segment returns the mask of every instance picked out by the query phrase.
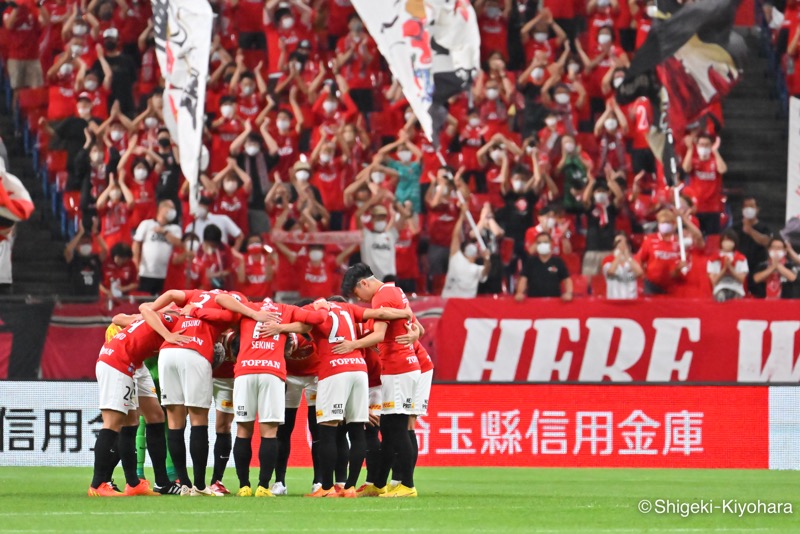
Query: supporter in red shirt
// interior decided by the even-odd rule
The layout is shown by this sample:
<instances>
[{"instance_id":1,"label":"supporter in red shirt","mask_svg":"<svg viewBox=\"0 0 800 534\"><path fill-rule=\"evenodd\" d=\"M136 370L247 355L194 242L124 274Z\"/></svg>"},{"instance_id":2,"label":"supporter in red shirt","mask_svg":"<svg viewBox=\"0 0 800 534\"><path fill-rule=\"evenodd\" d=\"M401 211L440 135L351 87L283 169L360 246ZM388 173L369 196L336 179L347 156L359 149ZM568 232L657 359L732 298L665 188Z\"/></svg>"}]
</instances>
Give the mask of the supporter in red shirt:
<instances>
[{"instance_id":1,"label":"supporter in red shirt","mask_svg":"<svg viewBox=\"0 0 800 534\"><path fill-rule=\"evenodd\" d=\"M219 188L210 211L217 214L226 215L239 227L244 235L249 235L248 208L249 197L252 190L252 181L249 175L239 167L235 158L229 157L225 168L214 176L213 183Z\"/></svg>"},{"instance_id":2,"label":"supporter in red shirt","mask_svg":"<svg viewBox=\"0 0 800 534\"><path fill-rule=\"evenodd\" d=\"M97 199L97 211L101 219L101 235L110 249L120 242L130 245L132 241L130 221L131 213L134 203L134 199L131 192L123 181L118 182L113 173L109 175L109 186L104 189Z\"/></svg>"},{"instance_id":3,"label":"supporter in red shirt","mask_svg":"<svg viewBox=\"0 0 800 534\"><path fill-rule=\"evenodd\" d=\"M599 31L603 28L611 28L613 32L615 25L615 20L620 16L620 2L625 2L628 0L587 0L588 29L588 42L596 42Z\"/></svg>"},{"instance_id":4,"label":"supporter in red shirt","mask_svg":"<svg viewBox=\"0 0 800 534\"><path fill-rule=\"evenodd\" d=\"M697 139L696 146L693 142L691 136L686 137L687 152L682 164L683 171L689 174L689 184L684 193L697 199L697 216L700 222L700 227L704 234L719 234L721 229L720 216L723 210L722 191L722 175L727 172L727 165L719 152L720 138L715 139L707 134L701 134Z\"/></svg>"},{"instance_id":5,"label":"supporter in red shirt","mask_svg":"<svg viewBox=\"0 0 800 534\"><path fill-rule=\"evenodd\" d=\"M420 229L419 216L413 212L413 205L409 200L402 204L398 202L395 206L395 211L401 216L395 227L398 233L398 238L395 245L396 283L406 293L417 293L417 281L420 271L419 266L418 249Z\"/></svg>"},{"instance_id":6,"label":"supporter in red shirt","mask_svg":"<svg viewBox=\"0 0 800 534\"><path fill-rule=\"evenodd\" d=\"M192 261L187 282L194 288L207 290L214 289L228 289L231 285L231 275L235 260L241 260L241 255L226 245L222 243L222 232L215 224L209 224L203 231L203 241Z\"/></svg>"},{"instance_id":7,"label":"supporter in red shirt","mask_svg":"<svg viewBox=\"0 0 800 534\"><path fill-rule=\"evenodd\" d=\"M336 157L336 143L321 140L316 146L311 155L310 162L312 175L310 183L318 189L322 197L322 203L330 214L330 230L341 230L343 226L344 205L343 196L345 185L346 164L342 157Z\"/></svg>"},{"instance_id":8,"label":"supporter in red shirt","mask_svg":"<svg viewBox=\"0 0 800 534\"><path fill-rule=\"evenodd\" d=\"M575 19L578 14L576 7L579 1L571 0L543 0L542 4L543 8L548 9L554 19L565 31L572 40L575 36Z\"/></svg>"},{"instance_id":9,"label":"supporter in red shirt","mask_svg":"<svg viewBox=\"0 0 800 534\"><path fill-rule=\"evenodd\" d=\"M494 207L502 207L502 185L504 181L504 176L501 171L504 164L508 170L512 164L514 158L519 158L523 153L519 146L508 138L498 133L493 136L477 153L478 162L482 165L486 176L487 192L491 196L490 200Z\"/></svg>"},{"instance_id":10,"label":"supporter in red shirt","mask_svg":"<svg viewBox=\"0 0 800 534\"><path fill-rule=\"evenodd\" d=\"M267 92L267 86L260 73L261 69L262 63L258 64L253 71L246 70L244 60L244 56L241 52L236 55L236 69L229 85L229 93L236 97L236 114L241 120L254 122L261 112L264 106L264 98Z\"/></svg>"},{"instance_id":11,"label":"supporter in red shirt","mask_svg":"<svg viewBox=\"0 0 800 534\"><path fill-rule=\"evenodd\" d=\"M138 91L141 96L145 96L149 95L158 87L161 80L161 73L160 68L157 62L152 20L148 19L147 25L143 32L137 37L138 49L141 60Z\"/></svg>"},{"instance_id":12,"label":"supporter in red shirt","mask_svg":"<svg viewBox=\"0 0 800 534\"><path fill-rule=\"evenodd\" d=\"M350 252L350 248L336 257L326 253L325 245L313 244L308 246L306 255L295 252L282 243L275 243L276 247L281 254L285 256L291 266L295 276L300 278L299 290L301 297L315 298L328 296L338 293L340 278L340 269Z\"/></svg>"},{"instance_id":13,"label":"supporter in red shirt","mask_svg":"<svg viewBox=\"0 0 800 534\"><path fill-rule=\"evenodd\" d=\"M469 192L461 179L462 169L457 173L450 167L441 167L437 173L436 179L426 193L425 200L428 210L428 227L429 237L427 274L443 284L449 261L453 229L458 219L460 211L458 204L458 191L460 190L465 199L469 196Z\"/></svg>"},{"instance_id":14,"label":"supporter in red shirt","mask_svg":"<svg viewBox=\"0 0 800 534\"><path fill-rule=\"evenodd\" d=\"M344 89L335 92L331 83L326 83L312 108L312 122L315 126L312 131L311 146L316 146L320 139L333 139L345 123L349 123L357 117L358 109L348 91Z\"/></svg>"},{"instance_id":15,"label":"supporter in red shirt","mask_svg":"<svg viewBox=\"0 0 800 534\"><path fill-rule=\"evenodd\" d=\"M351 0L331 0L326 3L328 11L327 28L329 37L334 44L329 47L333 49L339 38L345 35L348 31L348 24L352 16L356 13L355 9L352 5Z\"/></svg>"},{"instance_id":16,"label":"supporter in red shirt","mask_svg":"<svg viewBox=\"0 0 800 534\"><path fill-rule=\"evenodd\" d=\"M133 179L129 187L133 198L133 205L131 212L129 224L131 229L136 229L142 221L156 218L157 206L155 190L155 183L163 168L163 160L153 153L147 155L157 161L154 168L146 157L138 156L134 159L131 165L132 170L131 174ZM127 175L125 168L126 158L135 151L129 149L120 161L119 168L119 181L126 182ZM145 151L141 149L140 154Z\"/></svg>"},{"instance_id":17,"label":"supporter in red shirt","mask_svg":"<svg viewBox=\"0 0 800 534\"><path fill-rule=\"evenodd\" d=\"M648 139L650 128L653 123L653 113L652 106L648 98L644 97L640 97L623 109L627 108L627 118L629 126L629 136L631 139L631 148L630 153L632 165L632 172L635 176L640 172L644 171L650 173L655 173L655 161L653 153L649 146Z\"/></svg>"},{"instance_id":18,"label":"supporter in red shirt","mask_svg":"<svg viewBox=\"0 0 800 534\"><path fill-rule=\"evenodd\" d=\"M671 296L678 298L695 299L708 299L712 294L712 287L707 272L708 257L705 255L702 238L698 239L693 238L690 233L685 233L686 255L687 260L685 270L685 275L682 271L680 276L677 278Z\"/></svg>"},{"instance_id":19,"label":"supporter in red shirt","mask_svg":"<svg viewBox=\"0 0 800 534\"><path fill-rule=\"evenodd\" d=\"M105 59L106 58L98 59L104 72L103 81L101 85L98 74L94 71L88 70L84 68L80 69L76 81L76 91L80 97L84 97L91 102L91 115L105 121L109 115L108 99L110 95L111 83L113 79L113 72Z\"/></svg>"},{"instance_id":20,"label":"supporter in red shirt","mask_svg":"<svg viewBox=\"0 0 800 534\"><path fill-rule=\"evenodd\" d=\"M488 130L484 122L481 120L480 115L475 109L471 109L468 115L467 124L461 127L458 140L460 145L461 163L465 170L464 175L464 180L469 186L472 191L486 191L486 178L481 165L478 160L477 154L481 147L485 145L489 137Z\"/></svg>"},{"instance_id":21,"label":"supporter in red shirt","mask_svg":"<svg viewBox=\"0 0 800 534\"><path fill-rule=\"evenodd\" d=\"M29 87L33 88L42 86L44 82L42 69L39 57L39 40L43 28L49 25L50 18L47 9L41 6L35 6L33 2L10 3L3 14L3 24L7 32L5 36L8 40L7 67L10 85L15 92L15 100L17 89Z\"/></svg>"},{"instance_id":22,"label":"supporter in red shirt","mask_svg":"<svg viewBox=\"0 0 800 534\"><path fill-rule=\"evenodd\" d=\"M226 0L226 7L230 8L232 26L238 33L238 44L240 49L247 50L266 50L266 38L264 34L263 29L265 3L264 0Z\"/></svg>"},{"instance_id":23,"label":"supporter in red shirt","mask_svg":"<svg viewBox=\"0 0 800 534\"><path fill-rule=\"evenodd\" d=\"M210 172L217 172L225 167L229 154L230 146L244 129L243 120L237 115L236 108L236 99L231 96L223 96L220 100L219 117L213 121L210 128L212 136L211 151Z\"/></svg>"},{"instance_id":24,"label":"supporter in red shirt","mask_svg":"<svg viewBox=\"0 0 800 534\"><path fill-rule=\"evenodd\" d=\"M272 282L276 265L275 259L272 255L272 249L264 245L262 238L258 235L252 235L248 237L246 250L243 261L237 265L237 290L250 297L271 297L273 293Z\"/></svg>"},{"instance_id":25,"label":"supporter in red shirt","mask_svg":"<svg viewBox=\"0 0 800 534\"><path fill-rule=\"evenodd\" d=\"M543 51L547 56L548 62L552 62L556 61L559 51L564 43L567 39L567 35L561 27L556 23L550 10L545 7L534 17L524 25L520 31L521 40L524 46L526 62L533 61L536 51ZM550 38L550 29L556 37Z\"/></svg>"},{"instance_id":26,"label":"supporter in red shirt","mask_svg":"<svg viewBox=\"0 0 800 534\"><path fill-rule=\"evenodd\" d=\"M576 47L589 75L589 83L587 89L589 96L593 98L602 98L602 81L609 70L617 66L628 66L628 56L614 41L614 31L610 26L599 29L596 41L590 42L588 56L580 44L580 41L576 41Z\"/></svg>"},{"instance_id":27,"label":"supporter in red shirt","mask_svg":"<svg viewBox=\"0 0 800 534\"><path fill-rule=\"evenodd\" d=\"M192 284L191 268L194 258L200 247L201 238L192 233L187 233L182 236L182 248L174 248L168 265L167 275L164 284L164 290L187 288Z\"/></svg>"},{"instance_id":28,"label":"supporter in red shirt","mask_svg":"<svg viewBox=\"0 0 800 534\"><path fill-rule=\"evenodd\" d=\"M578 109L584 106L586 101L586 90L581 83L572 84L572 88L566 84L560 82L560 76L552 76L546 81L542 87L541 93L544 106L549 109L552 114L556 116L567 134L576 135L578 131L579 120L579 113ZM573 100L572 90L573 88L576 92L576 98Z\"/></svg>"},{"instance_id":29,"label":"supporter in red shirt","mask_svg":"<svg viewBox=\"0 0 800 534\"><path fill-rule=\"evenodd\" d=\"M636 28L635 49L637 50L641 48L648 36L652 26L652 21L656 16L658 9L655 0L648 0L644 9L639 9L634 16L635 20ZM632 8L632 16L633 14L633 7ZM633 6L637 4L630 4Z\"/></svg>"},{"instance_id":30,"label":"supporter in red shirt","mask_svg":"<svg viewBox=\"0 0 800 534\"><path fill-rule=\"evenodd\" d=\"M277 152L279 159L275 170L281 178L288 177L293 166L297 161L300 154L299 149L299 132L301 128L301 123L293 123L293 118L291 113L285 109L279 109L274 124L274 129L270 128L267 133L273 138L278 148Z\"/></svg>"},{"instance_id":31,"label":"supporter in red shirt","mask_svg":"<svg viewBox=\"0 0 800 534\"><path fill-rule=\"evenodd\" d=\"M509 59L507 40L508 42L508 23L511 12L513 2L510 0L505 0L501 2L497 0L487 0L483 5L482 9L478 8L478 23L480 31L481 43L481 61L486 61L491 53L495 52L499 52L505 60Z\"/></svg>"},{"instance_id":32,"label":"supporter in red shirt","mask_svg":"<svg viewBox=\"0 0 800 534\"><path fill-rule=\"evenodd\" d=\"M614 99L610 99L605 111L598 119L594 128L594 134L598 141L599 153L596 168L605 169L607 164L615 172L625 172L629 169L627 152L624 138L628 131L628 124L627 119L619 106Z\"/></svg>"},{"instance_id":33,"label":"supporter in red shirt","mask_svg":"<svg viewBox=\"0 0 800 534\"><path fill-rule=\"evenodd\" d=\"M758 293L764 294L767 299L790 298L796 298L793 294L793 286L798 276L797 256L792 249L787 250L787 244L780 238L772 238L767 246L769 259L758 266L758 270L754 275L753 280L754 284L762 284L766 287ZM791 259L786 259L788 251Z\"/></svg>"},{"instance_id":34,"label":"supporter in red shirt","mask_svg":"<svg viewBox=\"0 0 800 534\"><path fill-rule=\"evenodd\" d=\"M102 269L103 278L99 287L101 295L117 298L119 298L138 288L138 270L133 260L133 255L131 247L127 244L123 243L117 243L111 247L109 257L104 263Z\"/></svg>"},{"instance_id":35,"label":"supporter in red shirt","mask_svg":"<svg viewBox=\"0 0 800 534\"><path fill-rule=\"evenodd\" d=\"M378 55L377 47L372 39L365 29L361 20L357 15L353 13L348 20L349 33L338 41L336 48L336 63L342 76L347 83L350 95L361 113L373 112L374 107L371 76L375 73Z\"/></svg>"},{"instance_id":36,"label":"supporter in red shirt","mask_svg":"<svg viewBox=\"0 0 800 534\"><path fill-rule=\"evenodd\" d=\"M536 240L537 236L545 233L551 237L552 254L556 256L572 253L571 234L569 226L559 224L556 210L554 206L549 205L542 208L537 215L538 224L527 229L525 236L525 250L530 255L534 255L536 248Z\"/></svg>"}]
</instances>

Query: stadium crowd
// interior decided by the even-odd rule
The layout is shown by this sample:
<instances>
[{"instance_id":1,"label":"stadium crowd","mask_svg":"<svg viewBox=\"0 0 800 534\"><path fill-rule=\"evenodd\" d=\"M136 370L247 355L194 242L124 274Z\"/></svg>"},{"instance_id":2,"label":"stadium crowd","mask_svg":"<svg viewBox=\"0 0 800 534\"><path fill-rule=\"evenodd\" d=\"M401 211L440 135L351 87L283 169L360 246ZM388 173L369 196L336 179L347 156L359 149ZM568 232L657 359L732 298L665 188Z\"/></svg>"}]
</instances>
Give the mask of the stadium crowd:
<instances>
[{"instance_id":1,"label":"stadium crowd","mask_svg":"<svg viewBox=\"0 0 800 534\"><path fill-rule=\"evenodd\" d=\"M79 223L65 253L79 293L120 297L130 293L157 294L172 288L234 289L252 297L288 292L307 297L336 294L345 267L363 260L381 280L394 280L405 292L460 297L505 293L519 298L601 296L628 300L644 294L700 298L796 298L799 255L759 220L757 198L745 198L741 215L728 209L722 185L727 166L720 153L721 105L713 104L702 118L677 134L682 186L678 207L647 141L655 120L651 103L645 97L621 107L613 96L658 13L653 0L476 0L474 4L479 19L483 68L470 93L453 98L439 143L445 166L424 133L349 0L211 0L216 17L209 72L199 208L189 210L188 186L179 169L180 155L164 124L162 82L156 58L150 2L132 0L21 0L4 3L5 63L16 97L23 88L46 87L49 107L34 127L41 145L65 155L64 199L73 199ZM677 219L683 227L687 255L681 260ZM473 217L479 236L466 221Z\"/></svg>"}]
</instances>

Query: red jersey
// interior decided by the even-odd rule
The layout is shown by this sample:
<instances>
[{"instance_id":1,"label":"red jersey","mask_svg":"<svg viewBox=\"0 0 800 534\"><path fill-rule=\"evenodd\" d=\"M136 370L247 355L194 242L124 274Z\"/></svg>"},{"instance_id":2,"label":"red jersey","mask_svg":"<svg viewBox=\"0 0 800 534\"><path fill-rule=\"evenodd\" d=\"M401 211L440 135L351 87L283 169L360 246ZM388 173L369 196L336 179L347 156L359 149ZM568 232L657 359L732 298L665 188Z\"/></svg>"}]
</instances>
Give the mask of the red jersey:
<instances>
[{"instance_id":1,"label":"red jersey","mask_svg":"<svg viewBox=\"0 0 800 534\"><path fill-rule=\"evenodd\" d=\"M103 266L103 285L109 289L115 282L122 286L126 286L136 282L138 275L138 269L131 259L121 265L117 265L110 256L105 262Z\"/></svg>"},{"instance_id":2,"label":"red jersey","mask_svg":"<svg viewBox=\"0 0 800 534\"><path fill-rule=\"evenodd\" d=\"M261 111L262 109L262 100L257 92L253 92L252 94L245 96L241 91L237 97L237 108L239 116L241 117L243 121L254 121Z\"/></svg>"},{"instance_id":3,"label":"red jersey","mask_svg":"<svg viewBox=\"0 0 800 534\"><path fill-rule=\"evenodd\" d=\"M687 193L697 200L696 207L698 213L719 212L723 211L722 196L722 177L717 168L716 159L711 155L708 159L704 160L700 159L695 153L692 158L692 171L690 175L690 180Z\"/></svg>"},{"instance_id":4,"label":"red jersey","mask_svg":"<svg viewBox=\"0 0 800 534\"><path fill-rule=\"evenodd\" d=\"M298 258L298 264L293 276L297 276L298 272L302 274L302 282L300 285L300 293L302 297L315 298L321 297L326 298L336 292L337 284L337 278L335 275L338 268L334 257L328 255L317 265L312 265L307 256Z\"/></svg>"},{"instance_id":5,"label":"red jersey","mask_svg":"<svg viewBox=\"0 0 800 534\"><path fill-rule=\"evenodd\" d=\"M577 15L576 2L569 0L544 0L543 7L548 8L551 12L553 17L557 19L572 19Z\"/></svg>"},{"instance_id":6,"label":"red jersey","mask_svg":"<svg viewBox=\"0 0 800 534\"><path fill-rule=\"evenodd\" d=\"M183 291L185 298L185 304L194 304L189 315L180 317L177 324L178 330L184 330L183 334L191 338L190 342L180 345L165 342L161 345L161 349L178 348L193 350L205 358L209 363L213 363L214 357L214 345L222 333L229 328L237 321L238 315L219 306L214 299L218 295L227 293L241 302L248 302L245 296L235 292L227 292L219 290L206 291L196 290Z\"/></svg>"},{"instance_id":7,"label":"red jersey","mask_svg":"<svg viewBox=\"0 0 800 534\"><path fill-rule=\"evenodd\" d=\"M26 3L19 2L14 26L7 30L6 38L7 40L8 59L21 60L33 60L38 59L39 53L39 39L42 31L38 16L38 11L34 11L32 7L34 2ZM3 23L5 27L12 14L11 10L7 10L3 16Z\"/></svg>"},{"instance_id":8,"label":"red jersey","mask_svg":"<svg viewBox=\"0 0 800 534\"><path fill-rule=\"evenodd\" d=\"M129 187L134 198L134 205L130 212L129 227L135 230L142 221L156 218L157 212L157 206L154 183L154 176L152 173L142 184L132 180Z\"/></svg>"},{"instance_id":9,"label":"red jersey","mask_svg":"<svg viewBox=\"0 0 800 534\"><path fill-rule=\"evenodd\" d=\"M104 344L99 355L99 360L129 376L133 376L134 372L142 365L145 360L156 355L159 348L165 340L142 319L135 321ZM178 321L173 315L158 313L162 323L170 332Z\"/></svg>"},{"instance_id":10,"label":"red jersey","mask_svg":"<svg viewBox=\"0 0 800 534\"><path fill-rule=\"evenodd\" d=\"M495 18L491 18L483 14L477 16L481 40L481 61L485 61L491 53L496 51L501 53L504 60L508 61L508 19L501 15Z\"/></svg>"},{"instance_id":11,"label":"red jersey","mask_svg":"<svg viewBox=\"0 0 800 534\"><path fill-rule=\"evenodd\" d=\"M239 0L232 9L232 18L233 26L240 32L254 33L263 31L264 11L265 4L263 0Z\"/></svg>"},{"instance_id":12,"label":"red jersey","mask_svg":"<svg viewBox=\"0 0 800 534\"><path fill-rule=\"evenodd\" d=\"M631 126L629 133L632 143L632 149L649 149L648 136L652 122L653 113L650 101L645 97L640 97L627 107L628 115L628 121Z\"/></svg>"},{"instance_id":13,"label":"red jersey","mask_svg":"<svg viewBox=\"0 0 800 534\"><path fill-rule=\"evenodd\" d=\"M332 348L342 341L354 341L358 339L355 323L364 323L364 308L345 303L330 303L331 308L322 324L313 328L311 334L320 356L320 364L318 376L319 380L338 374L349 372L362 372L367 373L367 366L361 350L356 350L344 355L332 354Z\"/></svg>"},{"instance_id":14,"label":"red jersey","mask_svg":"<svg viewBox=\"0 0 800 534\"><path fill-rule=\"evenodd\" d=\"M288 181L289 174L290 170L297 160L299 155L299 137L294 130L291 130L284 134L275 131L271 133L276 142L278 149L277 153L279 157L277 164L274 169L282 179Z\"/></svg>"},{"instance_id":15,"label":"red jersey","mask_svg":"<svg viewBox=\"0 0 800 534\"><path fill-rule=\"evenodd\" d=\"M318 372L320 362L319 355L313 343L307 338L301 335L291 334L296 338L297 348L290 355L286 357L286 363L288 375L301 377L310 376L316 376Z\"/></svg>"},{"instance_id":16,"label":"red jersey","mask_svg":"<svg viewBox=\"0 0 800 534\"><path fill-rule=\"evenodd\" d=\"M364 31L357 42L351 34L349 34L341 38L338 42L336 48L336 54L343 54L348 51L351 47L355 47L355 51L349 60L339 68L342 75L347 81L351 89L368 89L372 87L372 76L374 69L373 65L378 56L377 48L371 37Z\"/></svg>"},{"instance_id":17,"label":"red jersey","mask_svg":"<svg viewBox=\"0 0 800 534\"><path fill-rule=\"evenodd\" d=\"M248 209L247 205L249 198L249 194L245 192L243 188L240 187L231 195L223 191L218 194L210 211L216 214L227 215L241 230L244 235L249 235Z\"/></svg>"},{"instance_id":18,"label":"red jersey","mask_svg":"<svg viewBox=\"0 0 800 534\"><path fill-rule=\"evenodd\" d=\"M665 238L659 233L646 236L636 258L645 268L645 278L655 285L665 290L670 288L674 282L672 274L680 260L680 246L678 238L675 234Z\"/></svg>"},{"instance_id":19,"label":"red jersey","mask_svg":"<svg viewBox=\"0 0 800 534\"><path fill-rule=\"evenodd\" d=\"M687 256L688 270L686 274L679 277L673 287L673 291L670 292L670 296L681 298L699 299L710 298L712 294L711 282L707 273L707 267L708 259L702 250L688 249Z\"/></svg>"},{"instance_id":20,"label":"red jersey","mask_svg":"<svg viewBox=\"0 0 800 534\"><path fill-rule=\"evenodd\" d=\"M406 325L411 324L407 321L401 320L388 321L384 341L379 344L383 375L392 375L406 373L421 369L413 347L400 344L395 341L397 337L408 334ZM381 286L372 298L372 307L376 309L383 308L405 309L408 305L408 300L403 291L392 283L386 283Z\"/></svg>"},{"instance_id":21,"label":"red jersey","mask_svg":"<svg viewBox=\"0 0 800 534\"><path fill-rule=\"evenodd\" d=\"M417 252L419 238L418 234L414 234L407 226L398 232L398 239L395 245L396 267L396 274L399 279L413 279L417 277L419 273L418 253Z\"/></svg>"},{"instance_id":22,"label":"red jersey","mask_svg":"<svg viewBox=\"0 0 800 534\"><path fill-rule=\"evenodd\" d=\"M419 362L421 374L432 370L435 368L434 367L432 360L428 352L422 344L418 340L413 347Z\"/></svg>"},{"instance_id":23,"label":"red jersey","mask_svg":"<svg viewBox=\"0 0 800 534\"><path fill-rule=\"evenodd\" d=\"M221 170L225 167L227 157L229 157L229 149L234 140L245 130L242 121L235 117L231 119L227 119L212 131L211 159L209 169L212 172L217 172Z\"/></svg>"},{"instance_id":24,"label":"red jersey","mask_svg":"<svg viewBox=\"0 0 800 534\"><path fill-rule=\"evenodd\" d=\"M459 139L461 148L462 164L467 171L477 171L481 169L480 165L477 158L477 152L485 143L487 132L486 126L481 125L474 127L467 124L461 131Z\"/></svg>"},{"instance_id":25,"label":"red jersey","mask_svg":"<svg viewBox=\"0 0 800 534\"><path fill-rule=\"evenodd\" d=\"M272 289L271 284L272 278L269 274L269 263L273 260L268 256L261 253L260 258L254 254L249 253L245 255L244 265L245 273L245 281L239 284L237 289L242 293L254 297L267 297L272 295Z\"/></svg>"},{"instance_id":26,"label":"red jersey","mask_svg":"<svg viewBox=\"0 0 800 534\"><path fill-rule=\"evenodd\" d=\"M311 184L319 189L322 199L322 203L328 211L333 212L340 211L344 211L345 208L343 199L345 167L339 159L335 159L327 164L318 163L313 169Z\"/></svg>"},{"instance_id":27,"label":"red jersey","mask_svg":"<svg viewBox=\"0 0 800 534\"><path fill-rule=\"evenodd\" d=\"M240 347L235 369L235 377L250 374L272 374L285 381L287 374L285 355L285 346L288 338L284 335L277 335L269 337L262 337L257 331L259 323L247 317L242 317L240 324ZM312 324L322 324L326 317L324 311L309 311L292 306L273 302L268 298L259 303L245 302L244 305L256 311L261 310L280 313L281 317L281 323L286 324L297 321Z\"/></svg>"},{"instance_id":28,"label":"red jersey","mask_svg":"<svg viewBox=\"0 0 800 534\"><path fill-rule=\"evenodd\" d=\"M98 206L98 213L101 217L102 233L109 249L118 242L122 241L128 243L130 242L129 222L130 214L130 209L124 201L117 201L119 202L109 203L104 206Z\"/></svg>"},{"instance_id":29,"label":"red jersey","mask_svg":"<svg viewBox=\"0 0 800 534\"><path fill-rule=\"evenodd\" d=\"M369 388L377 387L381 386L381 363L379 351L377 347L369 347L363 351L366 363L367 363L368 383ZM370 319L365 323L361 324L361 338L365 337L374 331L374 320ZM380 405L369 406L371 410L380 410Z\"/></svg>"},{"instance_id":30,"label":"red jersey","mask_svg":"<svg viewBox=\"0 0 800 534\"><path fill-rule=\"evenodd\" d=\"M343 35L347 32L348 20L351 15L355 13L355 9L350 0L332 0L327 2L328 10L328 17L327 24L330 35L337 36Z\"/></svg>"}]
</instances>

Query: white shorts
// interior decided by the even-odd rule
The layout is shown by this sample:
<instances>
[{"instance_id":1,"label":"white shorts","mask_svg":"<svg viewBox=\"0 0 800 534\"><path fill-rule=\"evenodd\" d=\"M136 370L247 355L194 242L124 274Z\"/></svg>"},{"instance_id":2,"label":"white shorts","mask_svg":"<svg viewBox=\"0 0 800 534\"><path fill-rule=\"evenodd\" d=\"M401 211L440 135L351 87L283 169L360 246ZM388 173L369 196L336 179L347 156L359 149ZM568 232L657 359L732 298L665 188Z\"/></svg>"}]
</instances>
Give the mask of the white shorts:
<instances>
[{"instance_id":1,"label":"white shorts","mask_svg":"<svg viewBox=\"0 0 800 534\"><path fill-rule=\"evenodd\" d=\"M315 406L317 398L317 387L318 381L317 376L296 376L288 375L286 383L285 403L286 409L295 409L299 408L301 401L301 396L305 390L306 402L308 406Z\"/></svg>"},{"instance_id":2,"label":"white shorts","mask_svg":"<svg viewBox=\"0 0 800 534\"><path fill-rule=\"evenodd\" d=\"M213 388L213 397L216 410L223 413L232 414L234 413L233 393L234 385L234 378L214 378L212 382Z\"/></svg>"},{"instance_id":3,"label":"white shorts","mask_svg":"<svg viewBox=\"0 0 800 534\"><path fill-rule=\"evenodd\" d=\"M136 403L138 408L138 398L146 397L158 399L158 396L154 381L148 369L145 365L141 365L134 373L133 377L136 387Z\"/></svg>"},{"instance_id":4,"label":"white shorts","mask_svg":"<svg viewBox=\"0 0 800 534\"><path fill-rule=\"evenodd\" d=\"M165 406L174 405L179 405L209 409L211 405L212 395L212 371L210 363L202 356L194 350L182 348L168 348L160 351L158 364L161 392L161 404Z\"/></svg>"},{"instance_id":5,"label":"white shorts","mask_svg":"<svg viewBox=\"0 0 800 534\"><path fill-rule=\"evenodd\" d=\"M381 375L382 387L382 415L396 414L415 415L414 406L414 400L416 395L416 391L420 376L420 371L416 370L411 372L394 375Z\"/></svg>"},{"instance_id":6,"label":"white shorts","mask_svg":"<svg viewBox=\"0 0 800 534\"><path fill-rule=\"evenodd\" d=\"M96 375L98 383L99 399L99 408L102 410L112 410L126 414L131 410L136 409L135 392L135 384L133 378L102 361L98 361L96 365Z\"/></svg>"},{"instance_id":7,"label":"white shorts","mask_svg":"<svg viewBox=\"0 0 800 534\"><path fill-rule=\"evenodd\" d=\"M235 418L236 423L252 422L256 420L257 413L259 423L274 423L283 424L285 413L285 384L279 377L266 373L242 375L236 378L233 387L233 400L236 407Z\"/></svg>"},{"instance_id":8,"label":"white shorts","mask_svg":"<svg viewBox=\"0 0 800 534\"><path fill-rule=\"evenodd\" d=\"M369 398L369 413L373 415L380 415L382 406L382 395L381 386L377 386L373 387L370 387L368 392Z\"/></svg>"},{"instance_id":9,"label":"white shorts","mask_svg":"<svg viewBox=\"0 0 800 534\"><path fill-rule=\"evenodd\" d=\"M318 423L345 420L349 423L365 423L369 421L369 410L368 377L366 372L360 371L352 371L333 375L319 381L317 394L316 415Z\"/></svg>"},{"instance_id":10,"label":"white shorts","mask_svg":"<svg viewBox=\"0 0 800 534\"><path fill-rule=\"evenodd\" d=\"M416 386L413 404L413 415L422 416L426 416L427 414L428 406L432 384L433 371L432 369L421 374Z\"/></svg>"}]
</instances>

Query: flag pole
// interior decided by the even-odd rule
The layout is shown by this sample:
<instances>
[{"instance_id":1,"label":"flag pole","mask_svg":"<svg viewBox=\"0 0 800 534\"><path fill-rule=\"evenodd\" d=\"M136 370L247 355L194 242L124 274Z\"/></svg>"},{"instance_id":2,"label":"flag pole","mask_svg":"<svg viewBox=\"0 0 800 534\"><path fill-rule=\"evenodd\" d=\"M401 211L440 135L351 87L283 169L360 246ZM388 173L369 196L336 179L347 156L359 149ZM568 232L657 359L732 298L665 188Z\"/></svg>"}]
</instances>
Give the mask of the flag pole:
<instances>
[{"instance_id":1,"label":"flag pole","mask_svg":"<svg viewBox=\"0 0 800 534\"><path fill-rule=\"evenodd\" d=\"M454 184L459 202L467 208L465 212L467 220L482 250L489 250L479 231L473 217L466 204L466 200L458 187ZM436 154L442 166L446 166L446 161L440 150L436 150Z\"/></svg>"}]
</instances>

